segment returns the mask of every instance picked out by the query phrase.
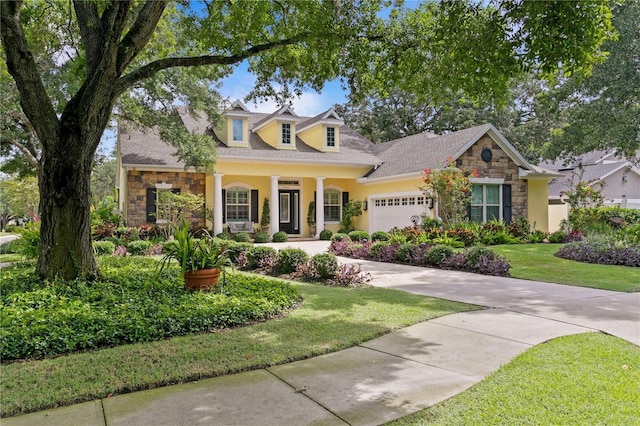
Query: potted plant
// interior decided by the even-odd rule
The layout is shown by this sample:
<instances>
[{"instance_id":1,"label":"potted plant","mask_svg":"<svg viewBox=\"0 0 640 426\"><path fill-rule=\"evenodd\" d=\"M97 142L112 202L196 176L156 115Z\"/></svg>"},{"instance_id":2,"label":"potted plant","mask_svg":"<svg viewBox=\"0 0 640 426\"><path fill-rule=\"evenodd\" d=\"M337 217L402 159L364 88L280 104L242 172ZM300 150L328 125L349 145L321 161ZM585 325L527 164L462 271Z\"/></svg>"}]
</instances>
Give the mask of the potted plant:
<instances>
[{"instance_id":1,"label":"potted plant","mask_svg":"<svg viewBox=\"0 0 640 426\"><path fill-rule=\"evenodd\" d=\"M309 204L308 212L307 217L307 223L309 227L310 236L312 237L315 236L316 232L316 217L315 202L311 201Z\"/></svg>"},{"instance_id":2,"label":"potted plant","mask_svg":"<svg viewBox=\"0 0 640 426\"><path fill-rule=\"evenodd\" d=\"M270 207L269 198L265 197L263 204L262 213L260 222L261 230L262 232L269 233L270 221Z\"/></svg>"},{"instance_id":3,"label":"potted plant","mask_svg":"<svg viewBox=\"0 0 640 426\"><path fill-rule=\"evenodd\" d=\"M183 220L181 226L173 231L174 243L166 246L166 253L161 262L160 267L161 272L173 259L179 263L185 280L185 287L190 290L210 291L217 285L220 274L223 268L230 263L226 243L218 247L211 236L205 232L202 238L195 239L189 230L189 223Z\"/></svg>"}]
</instances>

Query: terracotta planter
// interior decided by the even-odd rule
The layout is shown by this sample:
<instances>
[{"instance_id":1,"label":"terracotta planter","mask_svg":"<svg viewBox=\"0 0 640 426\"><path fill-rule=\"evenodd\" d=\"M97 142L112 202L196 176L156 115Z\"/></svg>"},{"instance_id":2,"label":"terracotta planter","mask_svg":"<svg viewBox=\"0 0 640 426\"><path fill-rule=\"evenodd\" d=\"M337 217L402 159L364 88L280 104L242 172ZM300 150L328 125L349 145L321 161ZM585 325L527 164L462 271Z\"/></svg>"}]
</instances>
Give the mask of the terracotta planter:
<instances>
[{"instance_id":1,"label":"terracotta planter","mask_svg":"<svg viewBox=\"0 0 640 426\"><path fill-rule=\"evenodd\" d=\"M185 286L188 290L195 291L212 291L217 284L222 269L204 269L193 271L185 272L184 276Z\"/></svg>"}]
</instances>

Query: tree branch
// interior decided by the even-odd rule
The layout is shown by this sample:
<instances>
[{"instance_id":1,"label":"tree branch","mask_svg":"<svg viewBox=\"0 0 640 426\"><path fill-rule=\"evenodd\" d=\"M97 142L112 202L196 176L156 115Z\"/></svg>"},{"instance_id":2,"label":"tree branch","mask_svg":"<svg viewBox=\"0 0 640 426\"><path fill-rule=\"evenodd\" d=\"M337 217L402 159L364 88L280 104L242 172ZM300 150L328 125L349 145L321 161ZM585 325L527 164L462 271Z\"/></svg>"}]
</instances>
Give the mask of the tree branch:
<instances>
[{"instance_id":1,"label":"tree branch","mask_svg":"<svg viewBox=\"0 0 640 426\"><path fill-rule=\"evenodd\" d=\"M218 55L191 57L166 58L155 61L143 66L120 78L116 84L116 92L118 96L137 82L151 77L160 71L170 68L179 67L191 67L207 65L232 65L250 57L255 56L261 53L275 48L294 44L301 41L311 33L305 32L291 38L276 41L254 46L234 55Z\"/></svg>"},{"instance_id":2,"label":"tree branch","mask_svg":"<svg viewBox=\"0 0 640 426\"><path fill-rule=\"evenodd\" d=\"M18 141L14 139L8 142L17 148L18 148L21 152L26 158L28 162L38 170L40 166L40 159L36 155L36 153L32 152L29 148ZM28 142L31 147L35 146L33 142L34 135L30 135Z\"/></svg>"},{"instance_id":3,"label":"tree branch","mask_svg":"<svg viewBox=\"0 0 640 426\"><path fill-rule=\"evenodd\" d=\"M97 68L101 55L99 55L102 30L102 25L98 14L97 5L95 2L78 1L73 1L74 9L77 17L80 33L86 53L87 63L87 73L90 74Z\"/></svg>"},{"instance_id":4,"label":"tree branch","mask_svg":"<svg viewBox=\"0 0 640 426\"><path fill-rule=\"evenodd\" d=\"M0 6L0 35L5 53L7 67L17 86L20 96L20 102L22 109L32 124L44 149L56 140L59 132L59 122L52 104L48 96L42 81L38 73L38 68L28 45L20 20L20 10L23 1L4 1Z\"/></svg>"},{"instance_id":5,"label":"tree branch","mask_svg":"<svg viewBox=\"0 0 640 426\"><path fill-rule=\"evenodd\" d=\"M146 45L151 38L169 0L158 0L145 3L130 31L126 35L120 44L118 49L117 68L118 74L123 73L126 68L130 63L140 52Z\"/></svg>"}]
</instances>

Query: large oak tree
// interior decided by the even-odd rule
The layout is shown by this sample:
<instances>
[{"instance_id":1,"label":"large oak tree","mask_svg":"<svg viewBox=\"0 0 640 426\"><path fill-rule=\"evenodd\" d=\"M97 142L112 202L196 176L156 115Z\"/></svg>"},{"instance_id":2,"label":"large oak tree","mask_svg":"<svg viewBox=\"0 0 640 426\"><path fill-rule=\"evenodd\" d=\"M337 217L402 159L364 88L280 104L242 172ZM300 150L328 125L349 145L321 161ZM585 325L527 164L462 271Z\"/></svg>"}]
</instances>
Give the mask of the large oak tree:
<instances>
[{"instance_id":1,"label":"large oak tree","mask_svg":"<svg viewBox=\"0 0 640 426\"><path fill-rule=\"evenodd\" d=\"M340 77L353 92L364 95L374 92L384 95L388 87L397 87L419 96L442 98L461 90L484 99L499 98L516 74L533 67L552 73L560 68L566 72L583 71L603 57L598 47L611 36L610 10L607 0L574 3L513 1L481 2L457 0L425 3L411 10L398 5L386 6L375 0L346 1L304 0L244 1L212 0L200 2L104 0L38 1L0 1L0 35L7 69L19 102L25 131L33 131L39 143L38 173L42 222L38 273L43 277L88 277L100 275L92 253L89 216L91 166L99 141L115 109L145 125L162 123L166 139L175 144L181 157L190 165L212 164L213 142L185 134L169 114L175 102L188 103L193 110L204 110L214 119L219 100L209 85L232 71L232 66L247 59L257 80L251 96L287 96L307 88L320 89L326 80Z\"/></svg>"}]
</instances>

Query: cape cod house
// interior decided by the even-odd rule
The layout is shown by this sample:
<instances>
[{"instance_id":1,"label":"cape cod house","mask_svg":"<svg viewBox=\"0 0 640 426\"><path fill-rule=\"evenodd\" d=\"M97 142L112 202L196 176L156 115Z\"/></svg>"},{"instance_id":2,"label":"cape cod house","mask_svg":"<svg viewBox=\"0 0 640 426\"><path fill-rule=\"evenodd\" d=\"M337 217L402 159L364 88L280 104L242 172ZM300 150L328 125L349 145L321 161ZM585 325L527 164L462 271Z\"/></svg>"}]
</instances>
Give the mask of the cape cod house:
<instances>
[{"instance_id":1,"label":"cape cod house","mask_svg":"<svg viewBox=\"0 0 640 426\"><path fill-rule=\"evenodd\" d=\"M363 201L363 214L356 218L356 227L370 232L411 225L412 215L437 216L437 207L420 190L424 168L439 168L450 157L462 168L478 171L478 177L474 179L471 219L483 222L496 218L509 222L525 215L540 230L548 230L548 181L559 175L529 164L491 123L444 135L436 135L427 132L376 145L348 127L332 109L311 117L300 117L288 105L270 114L251 112L238 100L224 113L222 125L213 129L206 118L193 118L184 107L177 109L187 131L208 135L217 141L217 159L213 172L206 173L188 169L173 155L175 149L163 142L155 128L142 131L120 125L117 144L119 206L128 226L136 226L157 220L157 191L168 190L204 194L207 206L213 210L213 222L208 224L217 235L227 224L253 222L257 228L265 196L270 199L270 234L283 230L293 236L308 236L307 214L310 202L316 202L316 237L322 229L338 230L343 207L350 199Z\"/></svg>"}]
</instances>

